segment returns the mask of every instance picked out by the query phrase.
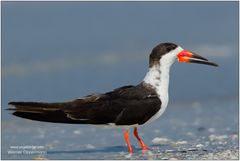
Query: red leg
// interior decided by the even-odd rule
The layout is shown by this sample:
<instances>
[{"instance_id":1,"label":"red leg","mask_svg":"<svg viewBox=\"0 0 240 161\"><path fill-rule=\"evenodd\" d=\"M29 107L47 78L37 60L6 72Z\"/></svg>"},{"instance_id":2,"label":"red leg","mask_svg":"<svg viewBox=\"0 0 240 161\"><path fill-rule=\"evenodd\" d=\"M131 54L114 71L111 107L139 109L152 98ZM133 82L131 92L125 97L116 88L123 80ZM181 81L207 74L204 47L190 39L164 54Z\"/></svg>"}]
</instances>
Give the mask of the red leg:
<instances>
[{"instance_id":1,"label":"red leg","mask_svg":"<svg viewBox=\"0 0 240 161\"><path fill-rule=\"evenodd\" d=\"M129 153L133 153L132 147L131 147L128 134L128 130L126 130L124 134L124 137L127 144Z\"/></svg>"},{"instance_id":2,"label":"red leg","mask_svg":"<svg viewBox=\"0 0 240 161\"><path fill-rule=\"evenodd\" d=\"M139 136L138 133L136 126L134 129L134 134L137 139L139 142L142 148L142 150L148 150L148 147L147 147Z\"/></svg>"}]
</instances>

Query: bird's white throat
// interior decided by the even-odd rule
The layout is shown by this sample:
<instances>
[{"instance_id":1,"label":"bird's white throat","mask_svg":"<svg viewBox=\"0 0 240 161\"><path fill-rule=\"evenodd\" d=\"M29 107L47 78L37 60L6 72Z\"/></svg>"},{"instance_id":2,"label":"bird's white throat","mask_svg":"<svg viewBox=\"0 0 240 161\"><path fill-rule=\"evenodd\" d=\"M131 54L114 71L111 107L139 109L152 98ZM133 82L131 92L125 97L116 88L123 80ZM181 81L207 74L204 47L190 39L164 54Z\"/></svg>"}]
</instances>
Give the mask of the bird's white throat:
<instances>
[{"instance_id":1,"label":"bird's white throat","mask_svg":"<svg viewBox=\"0 0 240 161\"><path fill-rule=\"evenodd\" d=\"M158 63L155 64L150 68L143 81L148 84L149 84L156 89L156 91L162 103L161 106L161 113L163 113L168 103L169 98L168 96L169 80L169 76L170 68L175 61L176 59L176 55L183 50L181 47L177 47L177 48L162 56Z\"/></svg>"},{"instance_id":2,"label":"bird's white throat","mask_svg":"<svg viewBox=\"0 0 240 161\"><path fill-rule=\"evenodd\" d=\"M153 87L154 87L162 104L161 103L161 108L165 108L167 106L168 102L168 97L169 79L169 75L170 67L159 68L162 66L161 64L157 65L155 65L150 68L143 81L148 84L149 84ZM157 66L161 66L159 67Z\"/></svg>"}]
</instances>

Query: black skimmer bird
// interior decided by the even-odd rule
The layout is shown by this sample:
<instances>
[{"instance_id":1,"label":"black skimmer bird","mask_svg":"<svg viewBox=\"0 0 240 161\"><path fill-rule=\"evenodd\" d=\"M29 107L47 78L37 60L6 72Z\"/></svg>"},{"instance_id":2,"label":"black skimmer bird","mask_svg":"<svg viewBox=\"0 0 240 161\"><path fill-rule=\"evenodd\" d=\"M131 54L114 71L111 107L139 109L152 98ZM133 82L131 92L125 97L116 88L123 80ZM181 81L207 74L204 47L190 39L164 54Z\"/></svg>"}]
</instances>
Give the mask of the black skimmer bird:
<instances>
[{"instance_id":1,"label":"black skimmer bird","mask_svg":"<svg viewBox=\"0 0 240 161\"><path fill-rule=\"evenodd\" d=\"M125 128L124 136L129 152L132 153L133 151L131 147L128 135L128 131L130 127L134 127L134 135L139 142L143 150L149 149L139 136L137 128L142 125L146 124L155 120L161 116L167 107L168 101L168 96L169 76L170 68L175 61L176 60L187 63L197 63L215 66L219 66L218 65L194 53L188 51L173 43L162 43L154 47L150 55L149 66L149 70L142 82L135 86L130 85L115 89L113 91L102 94L95 94L86 96L72 101L56 103L30 102L9 102L10 107L9 110L13 110L13 115L23 118L40 121L58 123L81 124L87 124L111 126L119 126Z\"/></svg>"}]
</instances>

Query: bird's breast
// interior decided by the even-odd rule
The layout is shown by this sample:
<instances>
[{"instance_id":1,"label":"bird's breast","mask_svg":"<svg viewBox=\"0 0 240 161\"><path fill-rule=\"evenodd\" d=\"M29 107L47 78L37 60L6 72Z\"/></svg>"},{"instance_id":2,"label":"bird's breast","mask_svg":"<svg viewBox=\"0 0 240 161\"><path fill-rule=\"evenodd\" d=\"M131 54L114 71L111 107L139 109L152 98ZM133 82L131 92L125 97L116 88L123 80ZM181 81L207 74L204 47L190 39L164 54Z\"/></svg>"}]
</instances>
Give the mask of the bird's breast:
<instances>
[{"instance_id":1,"label":"bird's breast","mask_svg":"<svg viewBox=\"0 0 240 161\"><path fill-rule=\"evenodd\" d=\"M160 108L157 113L152 116L146 123L147 124L152 122L156 120L163 114L167 107L168 101L168 95L165 95L160 97L159 95L159 100L160 98L161 102Z\"/></svg>"}]
</instances>

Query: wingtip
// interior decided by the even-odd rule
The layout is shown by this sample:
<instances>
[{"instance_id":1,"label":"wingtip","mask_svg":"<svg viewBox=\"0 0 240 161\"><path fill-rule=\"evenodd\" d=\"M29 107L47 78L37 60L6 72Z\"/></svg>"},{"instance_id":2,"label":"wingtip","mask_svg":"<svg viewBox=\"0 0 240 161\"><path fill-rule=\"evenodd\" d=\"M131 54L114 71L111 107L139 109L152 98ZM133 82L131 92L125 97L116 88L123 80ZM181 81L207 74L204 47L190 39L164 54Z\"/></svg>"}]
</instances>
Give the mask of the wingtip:
<instances>
[{"instance_id":1,"label":"wingtip","mask_svg":"<svg viewBox=\"0 0 240 161\"><path fill-rule=\"evenodd\" d=\"M21 105L26 102L9 102L8 105L13 106Z\"/></svg>"},{"instance_id":2,"label":"wingtip","mask_svg":"<svg viewBox=\"0 0 240 161\"><path fill-rule=\"evenodd\" d=\"M4 109L6 110L11 110L9 111L15 110L15 102L9 102L8 104L9 108Z\"/></svg>"},{"instance_id":3,"label":"wingtip","mask_svg":"<svg viewBox=\"0 0 240 161\"><path fill-rule=\"evenodd\" d=\"M212 62L212 65L216 67L219 67L219 65L215 63Z\"/></svg>"}]
</instances>

